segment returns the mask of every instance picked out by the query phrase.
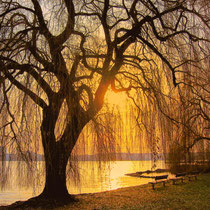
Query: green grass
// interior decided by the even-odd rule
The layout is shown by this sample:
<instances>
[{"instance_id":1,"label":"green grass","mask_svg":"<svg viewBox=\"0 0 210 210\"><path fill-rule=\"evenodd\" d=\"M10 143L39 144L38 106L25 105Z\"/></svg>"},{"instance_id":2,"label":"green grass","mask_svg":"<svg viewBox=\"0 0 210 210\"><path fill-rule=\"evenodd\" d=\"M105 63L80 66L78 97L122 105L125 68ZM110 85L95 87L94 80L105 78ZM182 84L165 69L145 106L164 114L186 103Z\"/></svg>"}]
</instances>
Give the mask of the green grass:
<instances>
[{"instance_id":1,"label":"green grass","mask_svg":"<svg viewBox=\"0 0 210 210\"><path fill-rule=\"evenodd\" d=\"M166 189L162 188L159 188L155 190L155 195L152 195L157 197L157 199L151 199L148 203L144 203L140 206L136 206L134 209L140 207L150 209L168 209L166 208L173 209L210 209L210 174L207 174L203 175L198 177L200 178L196 181L193 181L182 184L181 183L176 185L169 185Z\"/></svg>"},{"instance_id":2,"label":"green grass","mask_svg":"<svg viewBox=\"0 0 210 210\"><path fill-rule=\"evenodd\" d=\"M175 185L170 184L172 183L167 183L165 188L160 184L156 185L156 189L152 191L152 186L150 185L131 187L105 192L92 194L80 195L75 196L80 200L73 204L60 208L58 209L124 209L130 209L128 210L137 209L178 209L176 210L185 209L197 209L210 210L210 173L207 174L199 175L198 180L194 181L190 181L185 180L185 183L178 183Z\"/></svg>"}]
</instances>

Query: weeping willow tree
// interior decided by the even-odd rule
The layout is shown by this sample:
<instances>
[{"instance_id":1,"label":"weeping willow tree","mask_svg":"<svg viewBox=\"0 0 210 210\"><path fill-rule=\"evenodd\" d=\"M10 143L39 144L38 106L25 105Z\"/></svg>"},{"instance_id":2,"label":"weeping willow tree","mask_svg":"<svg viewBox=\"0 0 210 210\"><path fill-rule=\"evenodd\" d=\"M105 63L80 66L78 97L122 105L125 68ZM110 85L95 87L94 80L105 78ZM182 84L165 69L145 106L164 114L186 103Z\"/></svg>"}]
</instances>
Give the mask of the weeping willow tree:
<instances>
[{"instance_id":1,"label":"weeping willow tree","mask_svg":"<svg viewBox=\"0 0 210 210\"><path fill-rule=\"evenodd\" d=\"M188 53L180 53L180 57L183 59L183 63L192 62L193 59L199 61L199 65L200 71L197 70L198 66L194 64L190 66L184 64L180 70L180 72L186 72L181 76L180 74L181 82L178 88L173 94L177 99L169 102L173 104L174 115L170 114L170 115L173 120L172 128L174 129L173 138L174 140L169 143L169 152L171 155L171 160L175 162L179 165L182 162L189 164L199 160L209 161L208 155L209 151L209 142L210 138L209 133L209 77L209 56L201 58L195 49L199 46L186 46Z\"/></svg>"},{"instance_id":2,"label":"weeping willow tree","mask_svg":"<svg viewBox=\"0 0 210 210\"><path fill-rule=\"evenodd\" d=\"M183 74L188 74L184 66L194 66L196 73L189 76L194 78L195 74L200 75L203 69L201 61L209 56L207 35L204 31L209 31L207 10L209 6L207 1L186 0L174 1L156 0L146 1L140 0L118 1L106 0L102 1L96 0L91 1L85 0L80 1L66 0L53 1L41 0L14 1L3 0L0 6L0 81L1 98L0 113L7 112L7 118L2 123L1 132L6 132L2 141L5 146L6 139L10 143L14 142L19 152L41 147L44 153L46 174L45 186L43 192L34 199L58 200L71 200L66 184L66 165L82 131L91 121L96 122L101 113L107 91L111 88L112 91L119 92L125 91L138 107L139 114L154 130L158 130L157 119L162 119L156 115L157 108L162 115L170 117L167 106L169 100L166 96L170 96L171 87L176 87L182 84ZM97 145L111 148L113 136L109 135L104 139L98 134L99 140ZM192 46L199 56L199 59L186 56L185 60L179 55L189 53L188 46ZM157 132L147 131L147 139L158 139ZM197 90L200 86L198 82L198 87L194 85L193 89ZM106 138L110 143L104 143ZM36 143L41 139L42 144ZM33 131L33 137L29 131ZM140 104L135 103L138 99ZM206 89L201 85L201 89ZM39 133L36 128L40 128ZM155 144L156 140L150 144Z\"/></svg>"}]
</instances>

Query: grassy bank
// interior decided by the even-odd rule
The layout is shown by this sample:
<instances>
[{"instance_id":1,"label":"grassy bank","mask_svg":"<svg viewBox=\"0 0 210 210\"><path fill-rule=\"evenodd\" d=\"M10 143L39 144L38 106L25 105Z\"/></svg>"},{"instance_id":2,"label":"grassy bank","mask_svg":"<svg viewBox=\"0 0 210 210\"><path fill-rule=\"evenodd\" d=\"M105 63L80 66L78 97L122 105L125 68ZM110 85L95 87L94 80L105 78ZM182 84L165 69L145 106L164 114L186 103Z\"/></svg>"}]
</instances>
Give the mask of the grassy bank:
<instances>
[{"instance_id":1,"label":"grassy bank","mask_svg":"<svg viewBox=\"0 0 210 210\"><path fill-rule=\"evenodd\" d=\"M116 190L106 192L91 194L77 195L76 197L79 201L70 205L65 206L57 209L203 209L205 210L210 209L210 173L207 174L199 175L197 181L192 181L190 182L186 180L185 183L177 183L177 185L173 185L169 182L166 187L162 187L162 184L158 185L154 191L150 185L139 186L124 188Z\"/></svg>"}]
</instances>

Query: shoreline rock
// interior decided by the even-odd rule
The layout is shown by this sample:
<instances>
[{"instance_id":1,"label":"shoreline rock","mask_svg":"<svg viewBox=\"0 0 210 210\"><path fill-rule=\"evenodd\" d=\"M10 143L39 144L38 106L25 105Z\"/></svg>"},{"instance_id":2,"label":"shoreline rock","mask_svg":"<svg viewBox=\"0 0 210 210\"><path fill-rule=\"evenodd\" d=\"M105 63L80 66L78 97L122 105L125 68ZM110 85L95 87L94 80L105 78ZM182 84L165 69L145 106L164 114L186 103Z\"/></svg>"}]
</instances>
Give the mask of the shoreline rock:
<instances>
[{"instance_id":1,"label":"shoreline rock","mask_svg":"<svg viewBox=\"0 0 210 210\"><path fill-rule=\"evenodd\" d=\"M152 176L142 175L143 174L147 174L156 173L160 173L169 172L169 170L165 169L157 169L153 171L152 170L140 171L139 172L124 174L127 176L139 177L144 178L153 178L156 176Z\"/></svg>"}]
</instances>

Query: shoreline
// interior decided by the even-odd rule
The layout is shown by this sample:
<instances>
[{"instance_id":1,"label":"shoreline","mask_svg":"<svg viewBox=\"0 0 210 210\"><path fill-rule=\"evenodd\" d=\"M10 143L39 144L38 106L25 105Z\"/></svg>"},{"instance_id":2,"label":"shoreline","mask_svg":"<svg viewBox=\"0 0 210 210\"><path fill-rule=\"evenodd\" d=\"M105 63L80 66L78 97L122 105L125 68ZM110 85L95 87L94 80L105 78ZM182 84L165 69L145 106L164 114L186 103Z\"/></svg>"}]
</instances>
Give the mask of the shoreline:
<instances>
[{"instance_id":1,"label":"shoreline","mask_svg":"<svg viewBox=\"0 0 210 210\"><path fill-rule=\"evenodd\" d=\"M157 169L153 171L152 170L140 171L139 172L124 174L127 176L135 177L144 178L155 178L155 177L154 175L150 176L148 175L151 174L158 174L163 173L167 173L171 172L167 169Z\"/></svg>"},{"instance_id":2,"label":"shoreline","mask_svg":"<svg viewBox=\"0 0 210 210\"><path fill-rule=\"evenodd\" d=\"M136 186L119 188L114 190L107 191L95 193L87 193L75 195L75 197L79 201L62 207L56 208L60 210L63 209L113 209L164 209L210 209L210 202L209 204L210 196L210 173L198 175L198 180L193 181L189 181L185 180L184 183L178 182L179 183L173 186L171 182L166 184L166 187L164 187L159 183L154 191L151 185L147 184Z\"/></svg>"},{"instance_id":3,"label":"shoreline","mask_svg":"<svg viewBox=\"0 0 210 210\"><path fill-rule=\"evenodd\" d=\"M108 209L106 210L113 209L155 209L153 210L160 209L210 209L210 202L209 204L210 196L210 173L206 173L198 176L198 180L189 181L185 179L184 183L180 182L173 186L171 182L167 183L165 188L160 183L155 187L155 191L150 184L145 184L136 186L126 187L116 189L108 191L93 193L89 193L77 194L73 196L77 201L69 204L58 207L50 206L40 206L38 202L36 209L59 209L57 210L66 209L81 210L86 209L91 210L98 209ZM26 209L34 209L29 206L28 205ZM0 207L0 209L9 209L5 207Z\"/></svg>"}]
</instances>

